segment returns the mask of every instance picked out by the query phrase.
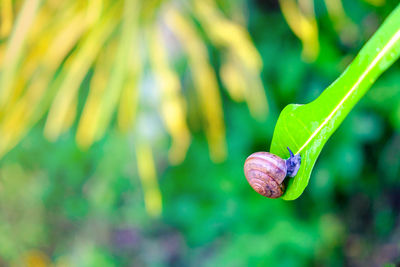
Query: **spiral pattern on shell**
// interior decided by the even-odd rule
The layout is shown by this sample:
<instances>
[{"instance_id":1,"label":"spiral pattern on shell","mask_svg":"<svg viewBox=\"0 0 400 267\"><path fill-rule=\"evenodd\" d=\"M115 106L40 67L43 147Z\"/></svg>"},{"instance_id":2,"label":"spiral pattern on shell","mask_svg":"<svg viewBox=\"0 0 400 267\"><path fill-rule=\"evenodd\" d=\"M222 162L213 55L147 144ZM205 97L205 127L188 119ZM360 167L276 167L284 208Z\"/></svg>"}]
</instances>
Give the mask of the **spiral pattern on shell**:
<instances>
[{"instance_id":1,"label":"spiral pattern on shell","mask_svg":"<svg viewBox=\"0 0 400 267\"><path fill-rule=\"evenodd\" d=\"M273 154L266 152L257 152L250 155L246 160L244 166L244 172L247 180L253 189L260 194L266 197L271 198L276 198L280 197L283 193L285 189L283 182L286 176L287 172L287 168L285 160Z\"/></svg>"}]
</instances>

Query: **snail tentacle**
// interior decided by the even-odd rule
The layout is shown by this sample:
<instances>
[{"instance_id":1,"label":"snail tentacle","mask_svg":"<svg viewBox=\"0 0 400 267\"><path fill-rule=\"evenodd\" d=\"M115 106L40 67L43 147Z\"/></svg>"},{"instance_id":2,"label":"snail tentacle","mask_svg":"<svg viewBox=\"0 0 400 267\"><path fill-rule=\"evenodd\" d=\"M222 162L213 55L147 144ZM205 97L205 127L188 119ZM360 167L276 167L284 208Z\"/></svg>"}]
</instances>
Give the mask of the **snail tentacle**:
<instances>
[{"instance_id":1,"label":"snail tentacle","mask_svg":"<svg viewBox=\"0 0 400 267\"><path fill-rule=\"evenodd\" d=\"M294 155L292 151L291 151L288 146L287 149L288 149L290 154L290 158L286 160L287 172L287 176L292 177L296 176L297 173L300 168L301 162L301 158L300 154Z\"/></svg>"}]
</instances>

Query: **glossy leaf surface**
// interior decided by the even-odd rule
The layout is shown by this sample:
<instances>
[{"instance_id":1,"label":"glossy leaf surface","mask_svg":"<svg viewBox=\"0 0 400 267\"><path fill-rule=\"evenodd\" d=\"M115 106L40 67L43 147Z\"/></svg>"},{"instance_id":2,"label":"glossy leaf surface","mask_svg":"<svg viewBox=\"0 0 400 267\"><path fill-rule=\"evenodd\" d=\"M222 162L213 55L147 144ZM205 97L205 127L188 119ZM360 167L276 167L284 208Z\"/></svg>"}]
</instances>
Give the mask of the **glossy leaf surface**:
<instances>
[{"instance_id":1,"label":"glossy leaf surface","mask_svg":"<svg viewBox=\"0 0 400 267\"><path fill-rule=\"evenodd\" d=\"M275 128L271 145L270 152L285 158L289 157L288 147L296 154L301 153L302 163L298 174L289 180L286 193L281 197L286 200L294 200L300 196L308 184L313 167L325 143L339 126L351 110L367 91L379 76L392 64L397 60L400 54L400 5L399 5L362 49L354 60L338 79L331 84L317 99L310 103L305 105L291 104L285 107L281 113Z\"/></svg>"}]
</instances>

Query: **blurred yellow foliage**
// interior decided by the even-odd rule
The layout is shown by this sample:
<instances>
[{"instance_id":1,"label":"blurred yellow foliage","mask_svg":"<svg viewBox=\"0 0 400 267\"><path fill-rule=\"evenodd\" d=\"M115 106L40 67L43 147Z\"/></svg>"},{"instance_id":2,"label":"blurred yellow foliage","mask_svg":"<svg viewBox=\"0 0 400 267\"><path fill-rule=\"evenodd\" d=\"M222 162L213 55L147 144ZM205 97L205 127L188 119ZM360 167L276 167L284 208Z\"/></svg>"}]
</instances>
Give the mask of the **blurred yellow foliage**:
<instances>
[{"instance_id":1,"label":"blurred yellow foliage","mask_svg":"<svg viewBox=\"0 0 400 267\"><path fill-rule=\"evenodd\" d=\"M246 101L253 116L264 120L268 112L268 106L262 82L259 75L262 67L262 60L257 50L253 45L250 37L246 29L238 24L225 18L222 13L218 9L213 1L207 0L198 0L194 2L194 9L202 25L206 30L215 45L226 49L224 60L221 69L221 78L231 97L237 101Z\"/></svg>"},{"instance_id":2,"label":"blurred yellow foliage","mask_svg":"<svg viewBox=\"0 0 400 267\"><path fill-rule=\"evenodd\" d=\"M377 6L383 6L386 2L386 0L363 0L366 2L372 5Z\"/></svg>"},{"instance_id":3,"label":"blurred yellow foliage","mask_svg":"<svg viewBox=\"0 0 400 267\"><path fill-rule=\"evenodd\" d=\"M207 138L210 145L210 150L211 156L214 161L220 161L226 157L225 128L223 122L223 116L222 105L217 82L216 75L208 60L207 49L205 45L196 32L194 27L185 16L178 12L171 7L166 13L166 19L168 24L181 42L188 56L190 66L204 116L205 122L205 129Z\"/></svg>"},{"instance_id":4,"label":"blurred yellow foliage","mask_svg":"<svg viewBox=\"0 0 400 267\"><path fill-rule=\"evenodd\" d=\"M152 154L151 148L149 144L145 142L142 142L136 145L136 153L138 168L139 176L141 179L142 186L144 191L144 198L147 211L149 215L156 217L160 216L162 208L162 200L161 193L159 188L155 166L154 158Z\"/></svg>"},{"instance_id":5,"label":"blurred yellow foliage","mask_svg":"<svg viewBox=\"0 0 400 267\"><path fill-rule=\"evenodd\" d=\"M357 26L355 25L345 13L342 2L341 0L325 0L325 4L330 18L333 23L334 27L336 31L339 35L343 43L348 44L348 45L354 43L359 35Z\"/></svg>"},{"instance_id":6,"label":"blurred yellow foliage","mask_svg":"<svg viewBox=\"0 0 400 267\"><path fill-rule=\"evenodd\" d=\"M314 8L314 0L279 0L280 6L285 19L293 32L300 40L303 46L302 55L303 61L312 62L316 60L320 51L320 46L318 36L318 26ZM328 15L334 26L335 31L337 32L342 42L347 45L352 45L357 41L358 33L358 28L346 14L343 5L342 0L324 0ZM382 5L386 0L364 0L364 1L377 6Z\"/></svg>"},{"instance_id":7,"label":"blurred yellow foliage","mask_svg":"<svg viewBox=\"0 0 400 267\"><path fill-rule=\"evenodd\" d=\"M309 62L314 61L317 57L319 53L318 27L315 15L314 8L314 4L313 0L299 0L298 4L295 0L279 0L282 12L289 26L297 37L301 40L303 47L302 56L304 60Z\"/></svg>"},{"instance_id":8,"label":"blurred yellow foliage","mask_svg":"<svg viewBox=\"0 0 400 267\"><path fill-rule=\"evenodd\" d=\"M167 52L162 44L163 42L161 35L160 29L156 28L154 29L149 29L150 59L152 67L160 88L161 102L160 111L165 123L166 127L172 138L172 143L169 155L169 158L172 163L180 163L184 158L190 142L190 135L188 127L186 123L186 104L181 94L181 88L178 74L168 65Z\"/></svg>"},{"instance_id":9,"label":"blurred yellow foliage","mask_svg":"<svg viewBox=\"0 0 400 267\"><path fill-rule=\"evenodd\" d=\"M22 266L31 267L43 267L50 266L49 263L50 265L49 257L48 259L47 255L40 251L34 250L27 252L24 257L24 265Z\"/></svg>"},{"instance_id":10,"label":"blurred yellow foliage","mask_svg":"<svg viewBox=\"0 0 400 267\"><path fill-rule=\"evenodd\" d=\"M13 19L12 0L2 0L1 3L1 16L0 33L0 37L2 38L8 36L11 30L12 26Z\"/></svg>"},{"instance_id":11,"label":"blurred yellow foliage","mask_svg":"<svg viewBox=\"0 0 400 267\"><path fill-rule=\"evenodd\" d=\"M223 103L217 78L218 71L224 86L234 101L246 101L252 115L256 118L265 119L268 112L268 104L260 76L262 65L261 57L252 43L250 36L245 27L222 13L214 0L200 1L194 0L183 4L177 1L103 0L83 1L29 0L21 1L1 0L0 53L1 66L0 75L0 156L8 152L45 116L44 134L50 140L56 140L73 126L77 124L76 139L78 146L85 150L102 138L116 114L117 125L122 132L137 132L135 121L143 107L142 99L152 94L143 90L154 90L158 96L156 108L165 129L172 139L168 159L173 165L182 162L190 145L191 130L187 122L187 103L182 80L182 70L177 70L174 63L182 57L187 60L202 116L201 120L209 144L210 158L216 162L224 160L227 154L223 108ZM157 189L155 163L146 165L142 162L155 160L152 152L151 137L146 138L149 142L147 146L137 148L138 167L145 193L146 203L149 213L156 215L161 212L161 196ZM208 35L214 45L222 49L222 68L216 71L210 60L207 44L202 36L199 26ZM146 76L155 81L153 89L142 85ZM180 48L179 53L173 52ZM194 19L201 24L194 23Z\"/></svg>"}]
</instances>

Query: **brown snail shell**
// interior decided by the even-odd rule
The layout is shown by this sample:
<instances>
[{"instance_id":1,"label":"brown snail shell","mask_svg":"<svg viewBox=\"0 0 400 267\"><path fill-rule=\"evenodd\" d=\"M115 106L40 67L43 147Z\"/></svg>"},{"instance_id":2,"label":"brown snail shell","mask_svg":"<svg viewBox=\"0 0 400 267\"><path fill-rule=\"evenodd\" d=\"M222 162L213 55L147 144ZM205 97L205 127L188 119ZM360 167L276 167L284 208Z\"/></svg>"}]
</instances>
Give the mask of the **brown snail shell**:
<instances>
[{"instance_id":1,"label":"brown snail shell","mask_svg":"<svg viewBox=\"0 0 400 267\"><path fill-rule=\"evenodd\" d=\"M257 152L250 155L246 160L244 166L244 172L247 180L253 189L260 194L266 197L271 198L279 198L283 193L285 189L283 182L287 174L287 170L286 161L279 157L273 154L266 152Z\"/></svg>"}]
</instances>

